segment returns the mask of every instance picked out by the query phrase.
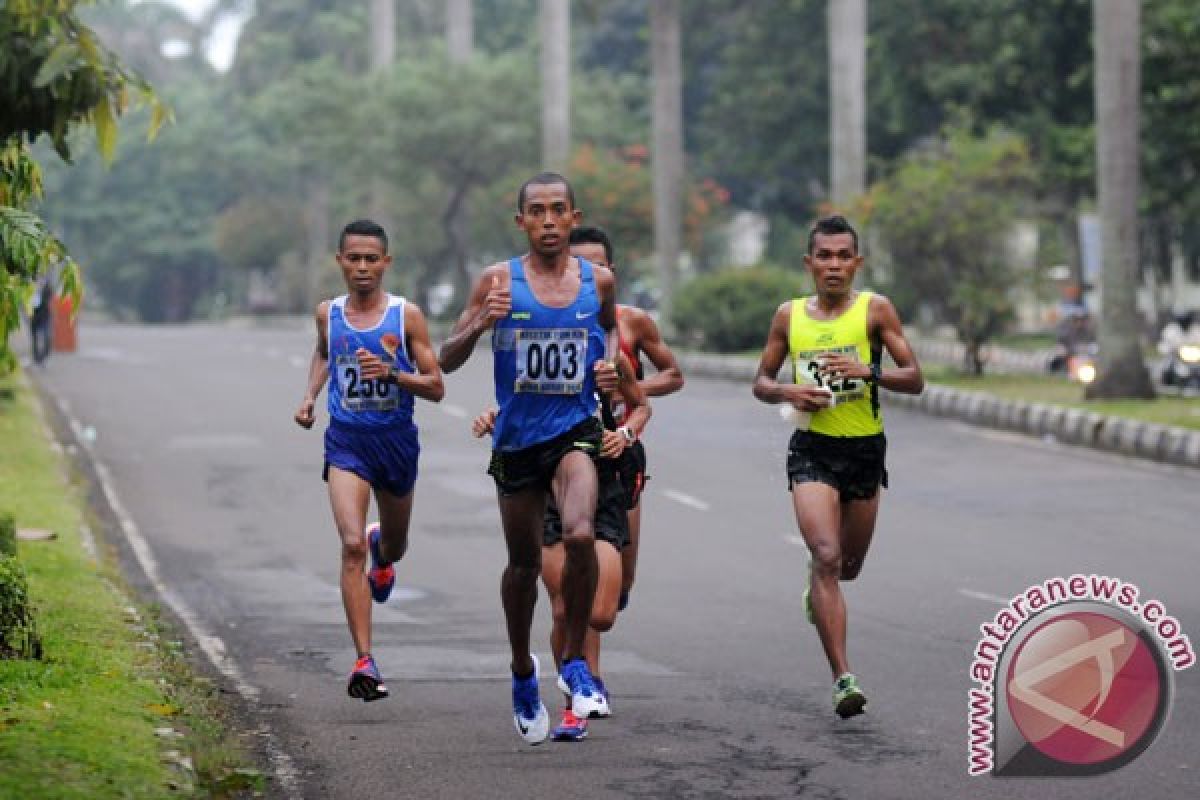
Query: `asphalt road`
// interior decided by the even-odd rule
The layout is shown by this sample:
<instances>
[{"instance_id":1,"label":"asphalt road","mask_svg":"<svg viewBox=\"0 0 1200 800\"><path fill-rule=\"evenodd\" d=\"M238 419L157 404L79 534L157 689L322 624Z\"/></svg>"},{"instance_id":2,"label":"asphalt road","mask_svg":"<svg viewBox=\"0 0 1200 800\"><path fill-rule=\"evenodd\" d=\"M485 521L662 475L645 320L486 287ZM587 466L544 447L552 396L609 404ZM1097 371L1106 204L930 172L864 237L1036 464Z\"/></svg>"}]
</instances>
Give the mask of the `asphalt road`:
<instances>
[{"instance_id":1,"label":"asphalt road","mask_svg":"<svg viewBox=\"0 0 1200 800\"><path fill-rule=\"evenodd\" d=\"M513 731L498 585L504 555L484 444L469 436L468 418L490 401L490 358L485 350L447 380L446 401L417 408L424 449L409 554L399 568L400 590L375 615L376 654L392 691L391 699L367 705L345 696L345 678L354 658L337 591L337 547L321 473L321 432L300 430L291 420L304 383L311 340L308 324L274 328L83 326L78 354L52 357L39 380L95 438L93 448L158 568L161 583L185 605L260 698L260 713L299 772L300 795L309 798L625 797L642 798L898 798L1195 797L1200 786L1200 667L1175 674L1177 696L1166 729L1147 753L1118 772L1089 779L1010 780L967 777L967 674L980 629L1009 597L1044 578L1081 572L1119 576L1156 597L1200 643L1198 474L1065 448L893 410L888 416L891 477L874 546L860 580L848 586L851 659L871 699L866 716L843 722L831 714L829 669L800 607L805 563L782 477L787 430L774 410L754 401L747 386L691 378L683 394L657 402L647 442L651 468L641 566L631 605L606 640L602 672L613 693L614 718L593 723L586 743L525 746ZM539 654L548 664L548 604L542 598L534 628ZM562 706L546 675L542 693L554 716Z\"/></svg>"}]
</instances>

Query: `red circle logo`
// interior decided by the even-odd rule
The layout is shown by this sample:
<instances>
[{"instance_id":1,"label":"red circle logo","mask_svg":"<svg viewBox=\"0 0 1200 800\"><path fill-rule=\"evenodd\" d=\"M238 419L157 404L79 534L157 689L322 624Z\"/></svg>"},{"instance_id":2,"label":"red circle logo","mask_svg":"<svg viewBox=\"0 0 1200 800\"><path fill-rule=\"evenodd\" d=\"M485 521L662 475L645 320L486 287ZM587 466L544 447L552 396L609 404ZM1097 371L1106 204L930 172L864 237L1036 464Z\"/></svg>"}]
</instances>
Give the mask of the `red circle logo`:
<instances>
[{"instance_id":1,"label":"red circle logo","mask_svg":"<svg viewBox=\"0 0 1200 800\"><path fill-rule=\"evenodd\" d=\"M1119 620L1103 614L1082 611L1063 614L1043 623L1022 641L1010 664L1005 685L1011 718L1028 743L1049 758L1065 764L1095 765L1117 759L1139 745L1156 721L1164 689L1154 652L1137 632Z\"/></svg>"}]
</instances>

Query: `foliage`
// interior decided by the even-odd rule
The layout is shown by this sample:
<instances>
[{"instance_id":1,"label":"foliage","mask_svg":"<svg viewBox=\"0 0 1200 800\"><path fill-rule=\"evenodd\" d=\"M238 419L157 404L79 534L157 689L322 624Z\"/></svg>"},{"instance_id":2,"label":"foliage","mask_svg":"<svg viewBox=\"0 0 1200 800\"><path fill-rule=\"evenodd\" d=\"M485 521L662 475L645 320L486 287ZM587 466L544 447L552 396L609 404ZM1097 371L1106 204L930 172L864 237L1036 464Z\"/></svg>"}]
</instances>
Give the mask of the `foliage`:
<instances>
[{"instance_id":1,"label":"foliage","mask_svg":"<svg viewBox=\"0 0 1200 800\"><path fill-rule=\"evenodd\" d=\"M870 188L864 214L880 237L892 275L887 291L902 310L925 303L952 324L966 348L973 371L982 371L980 347L1001 331L1014 314L1010 292L1019 277L1010 260L1007 242L1034 179L1028 151L1021 137L996 130L981 138L971 134L966 126L952 126L936 141L904 157L894 174Z\"/></svg>"},{"instance_id":2,"label":"foliage","mask_svg":"<svg viewBox=\"0 0 1200 800\"><path fill-rule=\"evenodd\" d=\"M9 512L0 512L0 556L16 556L17 531L15 517Z\"/></svg>"},{"instance_id":3,"label":"foliage","mask_svg":"<svg viewBox=\"0 0 1200 800\"><path fill-rule=\"evenodd\" d=\"M42 646L29 596L27 579L24 570L15 556L0 554L0 659L11 658L42 658Z\"/></svg>"},{"instance_id":4,"label":"foliage","mask_svg":"<svg viewBox=\"0 0 1200 800\"><path fill-rule=\"evenodd\" d=\"M680 287L672 307L672 320L679 335L688 342L716 352L741 352L762 346L772 318L779 304L804 294L809 283L803 273L765 266L746 269L730 269L698 277Z\"/></svg>"}]
</instances>

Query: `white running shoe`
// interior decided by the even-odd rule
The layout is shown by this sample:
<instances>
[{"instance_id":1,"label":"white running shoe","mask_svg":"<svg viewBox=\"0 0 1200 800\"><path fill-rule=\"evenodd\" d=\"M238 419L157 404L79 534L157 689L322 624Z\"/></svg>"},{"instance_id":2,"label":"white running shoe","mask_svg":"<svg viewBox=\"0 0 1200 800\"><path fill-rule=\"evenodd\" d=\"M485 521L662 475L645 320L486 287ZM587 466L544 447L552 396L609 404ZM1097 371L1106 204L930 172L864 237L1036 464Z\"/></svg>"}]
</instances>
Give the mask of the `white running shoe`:
<instances>
[{"instance_id":1,"label":"white running shoe","mask_svg":"<svg viewBox=\"0 0 1200 800\"><path fill-rule=\"evenodd\" d=\"M596 685L584 659L575 659L563 665L560 676L570 689L572 710L577 716L585 718L598 718L608 716L609 712L607 700Z\"/></svg>"},{"instance_id":2,"label":"white running shoe","mask_svg":"<svg viewBox=\"0 0 1200 800\"><path fill-rule=\"evenodd\" d=\"M534 666L534 673L529 677L522 680L513 675L512 684L512 691L514 715L514 724L519 734L527 744L536 745L546 740L549 734L550 720L549 714L540 699L538 685L539 666L536 656L531 655Z\"/></svg>"}]
</instances>

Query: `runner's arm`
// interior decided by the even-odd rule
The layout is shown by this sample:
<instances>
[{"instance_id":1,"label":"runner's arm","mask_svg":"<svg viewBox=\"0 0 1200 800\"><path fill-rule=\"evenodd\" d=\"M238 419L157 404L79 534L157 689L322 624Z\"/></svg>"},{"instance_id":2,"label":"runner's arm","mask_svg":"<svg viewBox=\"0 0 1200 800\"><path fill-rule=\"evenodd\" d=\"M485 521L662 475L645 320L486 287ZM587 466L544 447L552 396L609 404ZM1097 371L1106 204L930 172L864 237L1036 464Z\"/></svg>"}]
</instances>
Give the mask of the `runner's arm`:
<instances>
[{"instance_id":1,"label":"runner's arm","mask_svg":"<svg viewBox=\"0 0 1200 800\"><path fill-rule=\"evenodd\" d=\"M633 319L638 335L635 347L644 352L657 371L655 375L646 378L641 381L641 387L648 397L659 397L671 394L683 388L685 381L674 355L663 339L658 327L651 316L638 308Z\"/></svg>"},{"instance_id":2,"label":"runner's arm","mask_svg":"<svg viewBox=\"0 0 1200 800\"><path fill-rule=\"evenodd\" d=\"M889 390L909 394L920 394L924 387L924 379L916 357L904 334L900 318L894 306L888 298L877 295L872 298L869 314L872 320L872 328L876 330L879 339L891 357L896 366L892 368L882 369L878 385Z\"/></svg>"},{"instance_id":3,"label":"runner's arm","mask_svg":"<svg viewBox=\"0 0 1200 800\"><path fill-rule=\"evenodd\" d=\"M431 344L426 320L419 307L408 301L405 305L405 329L408 334L408 352L417 370L416 374L394 370L391 374L399 387L408 391L414 395L433 402L442 401L445 392L442 374L438 361Z\"/></svg>"},{"instance_id":4,"label":"runner's arm","mask_svg":"<svg viewBox=\"0 0 1200 800\"><path fill-rule=\"evenodd\" d=\"M322 301L315 310L316 342L310 361L307 388L299 408L294 415L294 422L307 429L311 428L315 420L314 410L317 398L328 380L328 351L327 328L328 301Z\"/></svg>"},{"instance_id":5,"label":"runner's arm","mask_svg":"<svg viewBox=\"0 0 1200 800\"><path fill-rule=\"evenodd\" d=\"M625 423L623 427L627 427L634 433L636 437L640 438L646 427L652 414L652 410L648 400L648 395L636 379L633 367L623 353L617 353L621 364L619 372L621 376L618 386L618 390L622 396L626 410Z\"/></svg>"},{"instance_id":6,"label":"runner's arm","mask_svg":"<svg viewBox=\"0 0 1200 800\"><path fill-rule=\"evenodd\" d=\"M450 335L441 346L438 359L440 368L447 373L455 371L467 361L481 335L509 313L511 306L511 296L506 265L496 264L484 270L477 281L465 308L453 327Z\"/></svg>"},{"instance_id":7,"label":"runner's arm","mask_svg":"<svg viewBox=\"0 0 1200 800\"><path fill-rule=\"evenodd\" d=\"M814 385L804 384L781 383L776 379L788 354L788 331L791 314L791 300L780 305L773 317L752 388L753 393L757 399L767 404L789 403L803 411L816 411L829 405L830 399L828 392Z\"/></svg>"}]
</instances>

